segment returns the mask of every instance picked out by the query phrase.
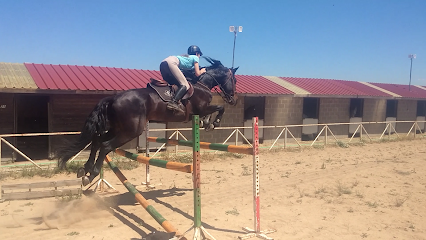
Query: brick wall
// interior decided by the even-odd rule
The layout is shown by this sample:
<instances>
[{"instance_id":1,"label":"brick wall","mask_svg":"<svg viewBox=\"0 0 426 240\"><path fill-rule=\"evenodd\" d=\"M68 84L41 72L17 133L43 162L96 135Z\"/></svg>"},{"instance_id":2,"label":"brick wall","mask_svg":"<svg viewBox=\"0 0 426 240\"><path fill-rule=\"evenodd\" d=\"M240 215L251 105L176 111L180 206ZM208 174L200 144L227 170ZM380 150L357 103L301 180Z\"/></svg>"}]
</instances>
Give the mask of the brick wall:
<instances>
[{"instance_id":1,"label":"brick wall","mask_svg":"<svg viewBox=\"0 0 426 240\"><path fill-rule=\"evenodd\" d=\"M385 121L386 115L386 99L372 99L366 98L368 99L364 99L363 116L363 122L381 122ZM368 124L364 125L364 127L369 134L381 134L385 128L387 126L384 124Z\"/></svg>"},{"instance_id":2,"label":"brick wall","mask_svg":"<svg viewBox=\"0 0 426 240\"><path fill-rule=\"evenodd\" d=\"M397 109L397 121L414 121L416 120L417 110L417 100L398 100ZM404 133L408 133L413 124L414 123L397 123L396 128L396 130L399 134L399 132Z\"/></svg>"},{"instance_id":3,"label":"brick wall","mask_svg":"<svg viewBox=\"0 0 426 240\"><path fill-rule=\"evenodd\" d=\"M350 98L320 98L319 117L319 123L349 123L349 116ZM330 126L330 130L332 131L334 135L342 135L347 136L349 132L349 125L337 125L335 126ZM318 130L320 131L320 127Z\"/></svg>"},{"instance_id":4,"label":"brick wall","mask_svg":"<svg viewBox=\"0 0 426 240\"><path fill-rule=\"evenodd\" d=\"M265 114L264 125L267 126L275 125L276 126L291 125L295 125L302 124L303 102L303 98L296 97L290 96L268 96L265 100ZM264 139L265 143L273 142L278 136L278 135L282 129L270 128L272 129L264 129ZM297 138L301 138L301 127L294 127L289 129L293 135Z\"/></svg>"}]
</instances>

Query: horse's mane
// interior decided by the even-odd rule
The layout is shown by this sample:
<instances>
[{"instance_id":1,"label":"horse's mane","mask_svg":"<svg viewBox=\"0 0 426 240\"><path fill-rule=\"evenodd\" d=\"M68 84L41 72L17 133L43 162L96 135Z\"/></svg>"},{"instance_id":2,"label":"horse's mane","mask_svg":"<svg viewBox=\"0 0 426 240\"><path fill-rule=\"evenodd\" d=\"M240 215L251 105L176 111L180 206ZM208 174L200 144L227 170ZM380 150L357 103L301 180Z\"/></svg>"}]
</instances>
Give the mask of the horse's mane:
<instances>
[{"instance_id":1,"label":"horse's mane","mask_svg":"<svg viewBox=\"0 0 426 240\"><path fill-rule=\"evenodd\" d=\"M205 67L207 71L209 71L212 73L216 73L216 71L223 71L225 67L223 65L220 61L207 56L203 56L204 59L212 65ZM198 82L199 81L199 77L196 77L195 74L194 70L184 70L182 71L189 82L194 83Z\"/></svg>"},{"instance_id":2,"label":"horse's mane","mask_svg":"<svg viewBox=\"0 0 426 240\"><path fill-rule=\"evenodd\" d=\"M205 68L212 69L218 68L220 67L224 67L222 63L220 61L207 56L204 56L202 57L212 65Z\"/></svg>"}]
</instances>

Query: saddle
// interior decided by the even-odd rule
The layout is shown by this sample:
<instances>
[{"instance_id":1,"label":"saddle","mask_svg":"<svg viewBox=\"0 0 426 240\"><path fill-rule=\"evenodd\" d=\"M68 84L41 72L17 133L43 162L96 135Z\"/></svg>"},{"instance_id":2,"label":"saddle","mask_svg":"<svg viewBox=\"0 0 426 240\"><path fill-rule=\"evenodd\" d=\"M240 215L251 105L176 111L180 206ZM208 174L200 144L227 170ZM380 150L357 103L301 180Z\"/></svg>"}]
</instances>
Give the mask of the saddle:
<instances>
[{"instance_id":1,"label":"saddle","mask_svg":"<svg viewBox=\"0 0 426 240\"><path fill-rule=\"evenodd\" d=\"M168 102L172 100L172 98L175 94L176 90L177 92L178 86L176 85L171 85L165 81L156 79L150 78L150 83L147 84L147 88L148 87L154 90L164 102ZM189 116L191 105L188 100L193 94L194 92L193 84L189 83L190 88L187 91L187 92L182 99L181 102L183 106L183 109L185 113L185 119L184 123L189 121Z\"/></svg>"},{"instance_id":2,"label":"saddle","mask_svg":"<svg viewBox=\"0 0 426 240\"><path fill-rule=\"evenodd\" d=\"M157 93L164 102L168 102L172 100L172 98L175 94L176 90L177 92L178 86L176 85L171 85L168 83L166 81L152 78L150 78L150 82L147 86L151 88L157 92ZM186 91L188 92L183 96L182 100L184 100L188 99L193 95L194 91L194 89L191 83L189 83L190 88Z\"/></svg>"}]
</instances>

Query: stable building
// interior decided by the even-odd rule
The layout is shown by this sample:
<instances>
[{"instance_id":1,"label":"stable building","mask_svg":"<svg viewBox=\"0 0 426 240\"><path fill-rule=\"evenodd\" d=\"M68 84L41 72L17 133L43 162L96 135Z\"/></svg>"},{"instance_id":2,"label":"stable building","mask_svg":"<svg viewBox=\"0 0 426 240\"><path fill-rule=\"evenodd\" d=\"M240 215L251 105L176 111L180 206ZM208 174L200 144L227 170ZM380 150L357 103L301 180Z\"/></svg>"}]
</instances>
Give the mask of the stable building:
<instances>
[{"instance_id":1,"label":"stable building","mask_svg":"<svg viewBox=\"0 0 426 240\"><path fill-rule=\"evenodd\" d=\"M277 126L321 123L377 122L392 121L424 121L426 113L426 88L422 86L413 86L394 84L361 82L329 79L296 78L288 77L236 75L239 101L236 106L227 105L220 97L214 94L213 103L225 105L225 111L221 127L250 126L252 117L257 115L261 126ZM160 71L87 66L41 64L27 63L0 63L0 134L75 132L80 131L87 116L100 99L129 89L146 87L150 78L161 78ZM32 159L40 159L51 158L57 148L63 143L64 139L72 140L77 135L59 135L52 136L8 137L7 140ZM291 132L300 140L311 140L317 136L319 129L315 126L291 128ZM232 133L232 129L208 132L202 132L201 140L209 142L221 142ZM275 128L267 128L260 131L261 142L267 143L273 141L279 133ZM347 137L356 130L348 125L329 126L334 134ZM150 128L177 128L190 127L189 123L171 123L153 124ZM9 147L2 143L2 160L14 158L20 159ZM384 127L377 124L365 126L368 132L380 134ZM397 131L409 131L411 123L398 123L395 127ZM145 145L138 138L125 146L130 149ZM166 132L157 133L164 137L168 136ZM424 123L420 123L422 130L424 130Z\"/></svg>"}]
</instances>

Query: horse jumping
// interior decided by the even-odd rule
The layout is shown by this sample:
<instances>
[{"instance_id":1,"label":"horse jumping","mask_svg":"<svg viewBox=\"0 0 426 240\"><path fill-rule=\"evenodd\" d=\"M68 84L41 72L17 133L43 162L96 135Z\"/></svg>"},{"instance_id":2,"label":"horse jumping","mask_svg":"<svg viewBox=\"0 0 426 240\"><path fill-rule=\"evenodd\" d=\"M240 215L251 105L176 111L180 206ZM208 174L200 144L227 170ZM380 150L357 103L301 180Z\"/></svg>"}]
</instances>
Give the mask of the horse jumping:
<instances>
[{"instance_id":1,"label":"horse jumping","mask_svg":"<svg viewBox=\"0 0 426 240\"><path fill-rule=\"evenodd\" d=\"M212 98L212 89L217 86L221 89L218 92L227 103L234 105L237 103L236 92L235 88L236 84L235 72L238 68L232 69L224 67L220 61L206 57L205 59L211 63L211 66L206 67L206 73L200 76L197 82L193 84L194 92L192 96L185 101L185 110L183 113L171 111L166 109L167 102L163 100L153 88L149 87L138 89L131 89L103 99L97 104L87 118L78 140L62 149L57 152L56 157L61 168L65 167L66 162L89 144L91 143L91 151L88 159L83 168L79 169L77 173L77 177L82 177L83 186L89 184L99 173L106 155L113 150L121 146L142 134L146 125L146 121L161 122L181 122L188 121L192 115L198 115L205 118L204 123L207 129L219 126L224 112L224 107L220 105L210 105ZM210 120L210 115L216 112L218 113L213 121ZM190 82L195 82L193 77L189 77L192 81ZM95 162L97 152L98 156Z\"/></svg>"}]
</instances>

